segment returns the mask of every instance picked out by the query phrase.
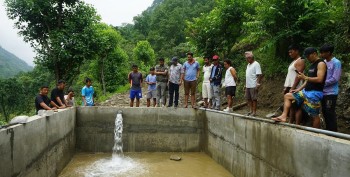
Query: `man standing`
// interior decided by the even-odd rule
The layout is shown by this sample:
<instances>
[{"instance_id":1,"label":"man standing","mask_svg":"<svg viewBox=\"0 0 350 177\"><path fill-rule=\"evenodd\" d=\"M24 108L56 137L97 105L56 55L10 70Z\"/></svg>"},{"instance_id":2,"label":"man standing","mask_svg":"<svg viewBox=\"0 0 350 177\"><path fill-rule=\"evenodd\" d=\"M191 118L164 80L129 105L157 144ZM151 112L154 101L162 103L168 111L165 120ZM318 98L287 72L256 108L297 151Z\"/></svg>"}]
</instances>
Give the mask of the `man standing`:
<instances>
[{"instance_id":1,"label":"man standing","mask_svg":"<svg viewBox=\"0 0 350 177\"><path fill-rule=\"evenodd\" d=\"M328 44L324 44L320 49L320 54L327 66L327 74L325 84L323 91L324 96L323 97L321 104L322 104L322 112L325 119L326 127L327 130L333 131L337 132L337 121L335 109L336 105L337 98L339 90L338 86L341 74L341 62L333 56L334 46Z\"/></svg>"},{"instance_id":2,"label":"man standing","mask_svg":"<svg viewBox=\"0 0 350 177\"><path fill-rule=\"evenodd\" d=\"M168 75L167 77L168 71L168 65L167 67L164 63L164 58L160 58L159 61L159 66L158 64L155 68L155 72L157 84L156 83L157 95L157 104L159 108L161 106L159 105L165 106L166 102L165 101L165 95L168 79Z\"/></svg>"},{"instance_id":3,"label":"man standing","mask_svg":"<svg viewBox=\"0 0 350 177\"><path fill-rule=\"evenodd\" d=\"M223 111L227 112L232 112L233 101L233 97L235 97L236 88L237 76L236 71L232 66L231 60L227 59L224 62L224 66L226 70L225 79L225 94L227 98L228 103L228 107Z\"/></svg>"},{"instance_id":4,"label":"man standing","mask_svg":"<svg viewBox=\"0 0 350 177\"><path fill-rule=\"evenodd\" d=\"M218 55L214 55L212 58L213 64L210 77L210 83L212 94L212 109L220 110L220 106L221 106L220 100L221 92L220 93L221 85L223 67L219 62L219 57Z\"/></svg>"},{"instance_id":5,"label":"man standing","mask_svg":"<svg viewBox=\"0 0 350 177\"><path fill-rule=\"evenodd\" d=\"M295 45L290 45L288 49L288 53L291 59L293 60L290 65L289 65L287 74L284 85L283 95L290 92L290 90L294 90L300 87L302 84L301 80L297 77L297 71L301 73L303 73L305 68L305 61L300 56L300 50L299 46ZM289 123L294 123L294 122L299 125L301 120L301 112L299 111L296 112L297 109L300 109L293 106L290 109L290 114L289 112L290 118ZM280 106L279 111L283 112L283 106L284 105ZM273 117L277 117L278 115L276 112L273 116ZM298 113L298 116L296 116L296 113Z\"/></svg>"},{"instance_id":6,"label":"man standing","mask_svg":"<svg viewBox=\"0 0 350 177\"><path fill-rule=\"evenodd\" d=\"M141 88L143 79L142 75L139 71L138 73L138 67L137 65L133 65L132 68L132 72L129 73L128 77L130 85L131 90L130 91L130 107L133 107L135 98L136 98L136 107L139 107L140 102L140 98L142 98L142 92Z\"/></svg>"},{"instance_id":7,"label":"man standing","mask_svg":"<svg viewBox=\"0 0 350 177\"><path fill-rule=\"evenodd\" d=\"M81 92L82 94L82 99L83 101L82 106L92 106L96 105L94 103L94 88L92 86L92 82L90 78L86 78L85 81L86 85L83 87Z\"/></svg>"},{"instance_id":8,"label":"man standing","mask_svg":"<svg viewBox=\"0 0 350 177\"><path fill-rule=\"evenodd\" d=\"M65 83L66 85L65 81L61 80L59 80L57 84L57 87L52 90L51 93L51 100L57 105L61 108L66 108L68 106L65 99L64 98L64 93Z\"/></svg>"},{"instance_id":9,"label":"man standing","mask_svg":"<svg viewBox=\"0 0 350 177\"><path fill-rule=\"evenodd\" d=\"M172 59L172 63L169 70L169 102L168 107L172 107L174 103L174 107L176 108L178 107L179 93L179 87L181 86L182 82L181 77L182 65L178 63L178 59L177 57L173 57ZM175 100L174 97L174 93L175 95Z\"/></svg>"},{"instance_id":10,"label":"man standing","mask_svg":"<svg viewBox=\"0 0 350 177\"><path fill-rule=\"evenodd\" d=\"M40 92L37 96L35 100L36 113L38 113L39 110L53 110L55 111L60 107L47 97L48 92L49 90L48 86L45 85L40 88ZM53 108L50 107L50 103L52 107L53 105Z\"/></svg>"},{"instance_id":11,"label":"man standing","mask_svg":"<svg viewBox=\"0 0 350 177\"><path fill-rule=\"evenodd\" d=\"M209 79L211 75L211 71L213 66L210 62L209 59L209 57L204 57L204 61L203 72L204 76L203 77L202 92L202 96L204 100L204 107L206 108L211 107L212 95L212 93Z\"/></svg>"},{"instance_id":12,"label":"man standing","mask_svg":"<svg viewBox=\"0 0 350 177\"><path fill-rule=\"evenodd\" d=\"M297 77L305 81L303 85L299 88L295 90L291 90L292 93L285 94L284 99L284 110L281 116L271 119L280 122L286 122L288 112L292 102L295 100L297 106L303 106L303 109L307 112L309 116L313 118L313 128L320 128L320 119L319 114L321 105L321 101L323 96L323 89L325 84L327 69L325 62L323 60L319 59L318 54L316 48L310 47L305 49L304 54L309 62L311 63L311 66L309 67L308 76L306 76L302 73L299 73Z\"/></svg>"},{"instance_id":13,"label":"man standing","mask_svg":"<svg viewBox=\"0 0 350 177\"><path fill-rule=\"evenodd\" d=\"M293 59L292 63L289 65L287 74L284 86L284 95L292 90L294 90L302 86L301 78L300 80L297 76L297 72L302 73L304 72L305 66L305 61L300 56L300 49L299 47L295 45L291 45L288 49L289 56ZM290 123L294 123L294 120L297 125L300 125L302 114L300 107L298 108L292 106L289 111L290 119ZM283 107L282 105L281 110L283 113Z\"/></svg>"},{"instance_id":14,"label":"man standing","mask_svg":"<svg viewBox=\"0 0 350 177\"><path fill-rule=\"evenodd\" d=\"M253 51L247 51L246 53L245 51L245 56L246 60L248 63L246 70L246 79L245 90L245 94L248 104L250 111L246 114L249 116L254 116L256 115L257 103L258 94L258 90L260 86L262 78L262 74L260 64L256 61L254 60L254 56L252 52Z\"/></svg>"},{"instance_id":15,"label":"man standing","mask_svg":"<svg viewBox=\"0 0 350 177\"><path fill-rule=\"evenodd\" d=\"M196 110L196 100L195 95L196 91L197 81L199 77L200 73L200 66L198 62L194 60L193 55L193 53L189 52L187 54L187 60L184 64L183 67L182 76L182 80L184 80L185 101L185 106L183 107L187 108L188 106L189 93L191 93L191 102L192 108L195 108Z\"/></svg>"},{"instance_id":16,"label":"man standing","mask_svg":"<svg viewBox=\"0 0 350 177\"><path fill-rule=\"evenodd\" d=\"M150 107L151 103L151 99L153 99L153 107L157 106L156 105L156 75L154 74L155 70L155 68L153 67L151 68L150 69L150 73L151 74L147 75L146 80L146 84L148 85L147 100L147 107Z\"/></svg>"}]
</instances>

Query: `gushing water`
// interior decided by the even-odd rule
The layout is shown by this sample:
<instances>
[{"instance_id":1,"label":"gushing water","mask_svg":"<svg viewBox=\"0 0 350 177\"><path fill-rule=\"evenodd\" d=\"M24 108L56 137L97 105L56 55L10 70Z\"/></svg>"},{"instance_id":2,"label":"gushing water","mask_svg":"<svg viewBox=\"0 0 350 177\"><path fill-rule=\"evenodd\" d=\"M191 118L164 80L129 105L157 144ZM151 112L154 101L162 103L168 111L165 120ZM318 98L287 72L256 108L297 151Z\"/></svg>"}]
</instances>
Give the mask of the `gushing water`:
<instances>
[{"instance_id":1,"label":"gushing water","mask_svg":"<svg viewBox=\"0 0 350 177\"><path fill-rule=\"evenodd\" d=\"M119 111L116 117L115 121L114 138L114 145L112 151L113 149L113 155L112 153L113 158L117 157L118 156L122 156L123 158L123 145L122 141L123 123L123 118L121 112L122 111Z\"/></svg>"},{"instance_id":2,"label":"gushing water","mask_svg":"<svg viewBox=\"0 0 350 177\"><path fill-rule=\"evenodd\" d=\"M136 162L129 157L124 157L123 150L122 136L123 128L123 121L122 112L118 111L115 121L114 138L114 144L113 149L112 158L98 160L84 169L79 169L79 173L83 173L85 177L103 177L124 176L141 176L148 172L144 168L142 164Z\"/></svg>"}]
</instances>

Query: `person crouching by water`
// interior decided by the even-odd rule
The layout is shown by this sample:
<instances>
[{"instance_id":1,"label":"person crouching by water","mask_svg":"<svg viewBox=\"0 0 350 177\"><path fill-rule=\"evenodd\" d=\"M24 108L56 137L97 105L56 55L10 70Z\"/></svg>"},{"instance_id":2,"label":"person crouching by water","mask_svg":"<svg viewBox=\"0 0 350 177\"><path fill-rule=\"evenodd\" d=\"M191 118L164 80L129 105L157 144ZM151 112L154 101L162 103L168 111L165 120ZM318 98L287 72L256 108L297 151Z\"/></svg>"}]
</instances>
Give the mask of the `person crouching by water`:
<instances>
[{"instance_id":1,"label":"person crouching by water","mask_svg":"<svg viewBox=\"0 0 350 177\"><path fill-rule=\"evenodd\" d=\"M237 75L236 71L232 66L231 60L227 59L224 62L224 66L226 70L225 79L224 84L225 82L225 94L227 98L228 103L228 107L223 111L227 112L232 112L233 98L235 95L236 89Z\"/></svg>"},{"instance_id":2,"label":"person crouching by water","mask_svg":"<svg viewBox=\"0 0 350 177\"><path fill-rule=\"evenodd\" d=\"M47 85L43 85L40 89L40 93L37 95L35 100L36 114L38 114L38 111L41 110L51 110L58 111L56 110L60 107L57 104L48 98L49 87Z\"/></svg>"},{"instance_id":3,"label":"person crouching by water","mask_svg":"<svg viewBox=\"0 0 350 177\"><path fill-rule=\"evenodd\" d=\"M138 71L138 67L137 65L133 65L132 68L132 72L129 73L128 77L130 85L130 107L133 107L135 98L136 98L136 107L139 107L140 103L140 98L142 98L142 89L141 89L143 78L141 73L139 72Z\"/></svg>"},{"instance_id":4,"label":"person crouching by water","mask_svg":"<svg viewBox=\"0 0 350 177\"><path fill-rule=\"evenodd\" d=\"M319 112L320 114L321 101L323 97L323 90L325 83L327 72L327 67L324 61L318 57L317 49L310 47L305 49L304 54L307 59L311 64L308 71L308 76L306 76L302 73L299 72L297 77L305 81L303 85L299 88L291 91L293 92L285 94L284 99L284 110L281 116L271 119L277 122L286 122L288 113L292 103L294 99L298 107L301 106L307 112L309 116L313 118L313 128L320 128L320 121Z\"/></svg>"},{"instance_id":5,"label":"person crouching by water","mask_svg":"<svg viewBox=\"0 0 350 177\"><path fill-rule=\"evenodd\" d=\"M83 87L81 92L82 96L82 106L93 106L95 105L94 100L94 89L92 85L92 82L90 78L86 78L85 81L86 85Z\"/></svg>"}]
</instances>

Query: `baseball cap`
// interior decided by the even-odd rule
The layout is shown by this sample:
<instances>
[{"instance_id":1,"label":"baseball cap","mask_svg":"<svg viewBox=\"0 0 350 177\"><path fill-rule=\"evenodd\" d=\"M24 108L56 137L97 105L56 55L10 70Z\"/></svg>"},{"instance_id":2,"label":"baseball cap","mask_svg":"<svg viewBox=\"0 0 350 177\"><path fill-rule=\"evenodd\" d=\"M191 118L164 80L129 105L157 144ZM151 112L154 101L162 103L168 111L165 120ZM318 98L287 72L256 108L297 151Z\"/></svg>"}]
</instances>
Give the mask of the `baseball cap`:
<instances>
[{"instance_id":1,"label":"baseball cap","mask_svg":"<svg viewBox=\"0 0 350 177\"><path fill-rule=\"evenodd\" d=\"M317 54L317 52L316 48L312 47L309 47L305 49L304 52L304 56L307 57L311 54L316 52Z\"/></svg>"},{"instance_id":2,"label":"baseball cap","mask_svg":"<svg viewBox=\"0 0 350 177\"><path fill-rule=\"evenodd\" d=\"M218 60L219 58L219 56L217 55L215 55L211 58L214 60Z\"/></svg>"}]
</instances>

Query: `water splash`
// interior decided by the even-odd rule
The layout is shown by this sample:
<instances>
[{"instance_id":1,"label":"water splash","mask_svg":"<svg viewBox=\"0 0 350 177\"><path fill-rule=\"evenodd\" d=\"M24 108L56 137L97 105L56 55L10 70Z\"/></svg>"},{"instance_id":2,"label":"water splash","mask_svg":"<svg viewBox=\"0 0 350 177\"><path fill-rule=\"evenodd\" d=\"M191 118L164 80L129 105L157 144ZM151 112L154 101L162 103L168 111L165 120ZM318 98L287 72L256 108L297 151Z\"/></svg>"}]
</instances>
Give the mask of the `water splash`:
<instances>
[{"instance_id":1,"label":"water splash","mask_svg":"<svg viewBox=\"0 0 350 177\"><path fill-rule=\"evenodd\" d=\"M114 138L114 144L113 149L112 158L98 160L87 167L83 169L79 169L78 172L84 175L84 177L104 177L125 176L134 176L132 177L142 176L148 172L143 165L135 161L129 157L124 157L123 150L122 136L123 128L123 121L122 112L118 111L115 121Z\"/></svg>"}]
</instances>

